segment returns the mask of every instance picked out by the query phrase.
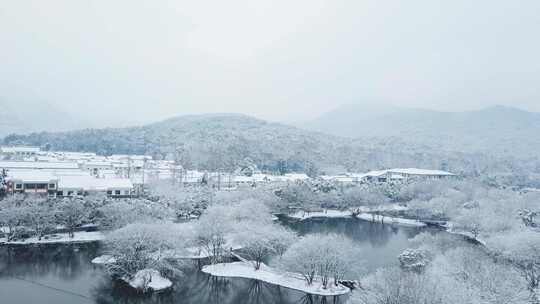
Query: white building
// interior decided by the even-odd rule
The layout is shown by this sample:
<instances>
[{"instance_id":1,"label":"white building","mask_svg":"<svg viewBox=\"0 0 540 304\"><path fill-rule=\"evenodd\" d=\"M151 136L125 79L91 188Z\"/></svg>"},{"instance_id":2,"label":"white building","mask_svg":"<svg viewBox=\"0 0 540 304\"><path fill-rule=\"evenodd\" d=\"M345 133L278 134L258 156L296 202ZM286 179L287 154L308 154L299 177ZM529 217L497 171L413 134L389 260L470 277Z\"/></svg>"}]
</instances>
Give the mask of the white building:
<instances>
[{"instance_id":1,"label":"white building","mask_svg":"<svg viewBox=\"0 0 540 304\"><path fill-rule=\"evenodd\" d=\"M0 147L0 153L3 157L4 158L24 158L33 156L37 155L40 151L39 147L17 146L2 146L4 147Z\"/></svg>"},{"instance_id":2,"label":"white building","mask_svg":"<svg viewBox=\"0 0 540 304\"><path fill-rule=\"evenodd\" d=\"M90 161L86 162L82 162L80 166L82 170L88 171L91 175L96 176L100 176L101 172L105 170L113 170L114 168L112 163L108 161Z\"/></svg>"},{"instance_id":3,"label":"white building","mask_svg":"<svg viewBox=\"0 0 540 304\"><path fill-rule=\"evenodd\" d=\"M121 178L98 178L89 175L85 176L59 176L58 183L58 191L57 195L62 196L84 195L101 192L106 194L111 197L128 197L132 195L133 185L129 179Z\"/></svg>"},{"instance_id":4,"label":"white building","mask_svg":"<svg viewBox=\"0 0 540 304\"><path fill-rule=\"evenodd\" d=\"M53 174L52 172L39 170L17 170L15 171L9 172L6 178L7 184L7 193L14 193L37 194L46 194L50 196L55 196L58 188L58 177Z\"/></svg>"},{"instance_id":5,"label":"white building","mask_svg":"<svg viewBox=\"0 0 540 304\"><path fill-rule=\"evenodd\" d=\"M0 169L5 169L9 171L24 170L79 170L79 164L72 162L47 162L25 161L0 161Z\"/></svg>"},{"instance_id":6,"label":"white building","mask_svg":"<svg viewBox=\"0 0 540 304\"><path fill-rule=\"evenodd\" d=\"M382 170L376 171L371 171L363 175L362 179L366 181L377 182L399 181L403 180L416 179L439 179L456 177L456 175L452 173L444 171L439 170L435 170L412 168L395 168L393 169Z\"/></svg>"},{"instance_id":7,"label":"white building","mask_svg":"<svg viewBox=\"0 0 540 304\"><path fill-rule=\"evenodd\" d=\"M132 195L134 187L132 183L129 179L121 178L97 178L84 171L61 171L39 170L36 169L32 170L22 170L8 171L7 182L7 193L23 193L27 194L31 193L42 194L46 194L50 196L66 196L87 195L93 193L101 192L106 194L111 197L127 197Z\"/></svg>"}]
</instances>

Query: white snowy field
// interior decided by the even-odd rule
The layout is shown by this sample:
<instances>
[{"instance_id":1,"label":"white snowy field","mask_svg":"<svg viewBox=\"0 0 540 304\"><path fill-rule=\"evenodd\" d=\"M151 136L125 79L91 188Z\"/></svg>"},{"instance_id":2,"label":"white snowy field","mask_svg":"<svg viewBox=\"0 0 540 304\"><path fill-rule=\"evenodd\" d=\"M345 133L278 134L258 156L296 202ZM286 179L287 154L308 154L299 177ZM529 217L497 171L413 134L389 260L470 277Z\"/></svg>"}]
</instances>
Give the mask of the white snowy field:
<instances>
[{"instance_id":1,"label":"white snowy field","mask_svg":"<svg viewBox=\"0 0 540 304\"><path fill-rule=\"evenodd\" d=\"M104 234L98 231L92 232L75 232L73 237L70 237L68 233L60 233L48 235L44 236L40 241L37 237L33 237L19 241L13 241L7 242L7 238L0 238L0 244L12 244L16 245L33 244L44 244L67 243L75 243L88 242L99 241L104 239Z\"/></svg>"},{"instance_id":2,"label":"white snowy field","mask_svg":"<svg viewBox=\"0 0 540 304\"><path fill-rule=\"evenodd\" d=\"M399 225L405 226L422 227L426 226L426 224L420 221L410 219L370 214L372 213L365 212L366 208L359 208L362 212L356 215L356 219L357 218L368 221L373 221ZM304 220L312 218L349 218L353 217L352 210L336 210L328 209L330 210L312 212L300 211L287 215L288 217L301 220ZM396 206L390 209L384 209L387 210L403 210L404 207ZM384 211L383 209L378 211Z\"/></svg>"},{"instance_id":3,"label":"white snowy field","mask_svg":"<svg viewBox=\"0 0 540 304\"><path fill-rule=\"evenodd\" d=\"M308 285L304 278L300 274L280 271L262 264L259 270L255 270L253 265L249 262L234 262L232 263L224 263L204 266L202 270L204 272L214 276L227 277L245 278L258 280L272 284L300 291L311 294L325 296L334 296L343 295L349 293L350 289L342 285L336 286L331 282L326 290L322 286L320 282L316 280L312 285Z\"/></svg>"}]
</instances>

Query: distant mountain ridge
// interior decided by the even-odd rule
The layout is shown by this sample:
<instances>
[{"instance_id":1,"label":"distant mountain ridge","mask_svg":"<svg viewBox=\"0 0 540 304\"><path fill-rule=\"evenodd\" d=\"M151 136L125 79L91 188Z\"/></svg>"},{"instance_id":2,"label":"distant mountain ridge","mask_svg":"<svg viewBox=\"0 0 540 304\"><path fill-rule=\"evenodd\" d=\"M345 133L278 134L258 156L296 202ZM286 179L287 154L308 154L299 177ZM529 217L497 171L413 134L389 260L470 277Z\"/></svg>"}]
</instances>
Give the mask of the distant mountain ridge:
<instances>
[{"instance_id":1,"label":"distant mountain ridge","mask_svg":"<svg viewBox=\"0 0 540 304\"><path fill-rule=\"evenodd\" d=\"M332 174L347 172L364 172L369 170L398 167L413 167L451 171L459 174L478 175L485 171L509 172L509 165L516 172L540 169L530 162L516 162L495 158L485 154L457 152L453 150L436 149L427 145L412 143L400 137L363 138L353 139L320 133L278 123L269 122L240 114L209 114L180 116L144 126L121 128L88 129L63 132L42 132L23 135L13 134L3 138L3 145L34 145L53 150L80 151L96 152L103 155L118 154L147 154L159 159L167 159L174 160L185 167L206 170L232 171L246 163L253 163L263 170L275 172L306 172L312 175L321 173Z\"/></svg>"},{"instance_id":2,"label":"distant mountain ridge","mask_svg":"<svg viewBox=\"0 0 540 304\"><path fill-rule=\"evenodd\" d=\"M540 113L529 112L511 107L501 106L495 106L476 111L456 112L444 112L429 110L392 107L367 108L349 105L338 108L302 125L306 129L322 132L334 135L355 138L377 137L381 138L398 137L407 141L440 149L476 153L483 153L521 157L531 157L538 156L540 151Z\"/></svg>"}]
</instances>

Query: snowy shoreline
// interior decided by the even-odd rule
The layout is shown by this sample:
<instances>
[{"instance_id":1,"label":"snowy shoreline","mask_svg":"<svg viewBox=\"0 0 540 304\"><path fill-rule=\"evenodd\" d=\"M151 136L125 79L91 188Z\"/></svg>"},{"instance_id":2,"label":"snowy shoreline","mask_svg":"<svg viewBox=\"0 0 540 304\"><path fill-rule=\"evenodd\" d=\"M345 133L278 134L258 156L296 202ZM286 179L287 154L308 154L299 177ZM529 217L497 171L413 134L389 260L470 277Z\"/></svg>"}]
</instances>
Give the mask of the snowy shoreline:
<instances>
[{"instance_id":1,"label":"snowy shoreline","mask_svg":"<svg viewBox=\"0 0 540 304\"><path fill-rule=\"evenodd\" d=\"M75 232L73 237L71 238L68 233L58 233L44 236L40 241L37 237L32 237L27 239L8 242L6 238L0 238L0 245L23 245L46 244L75 243L82 243L100 241L104 239L104 234L98 231L94 231L92 232Z\"/></svg>"},{"instance_id":2,"label":"snowy shoreline","mask_svg":"<svg viewBox=\"0 0 540 304\"><path fill-rule=\"evenodd\" d=\"M307 285L305 279L299 274L287 272L281 272L263 264L261 264L260 270L255 270L253 265L248 262L235 262L231 263L224 263L204 266L202 271L213 276L224 277L244 278L257 280L276 285L296 290L310 294L324 296L336 296L348 294L350 290L349 288L342 285L335 286L334 284L329 284L328 289L323 289L320 283L316 281L311 285Z\"/></svg>"},{"instance_id":3,"label":"snowy shoreline","mask_svg":"<svg viewBox=\"0 0 540 304\"><path fill-rule=\"evenodd\" d=\"M366 212L363 212L356 215L353 215L352 211L348 210L344 211L330 209L325 211L310 212L302 211L298 211L292 214L282 214L289 218L301 220L305 220L313 218L355 218L363 220L372 222L376 222L386 224L392 224L404 226L415 227L424 227L428 225L424 222L411 219L378 215Z\"/></svg>"}]
</instances>

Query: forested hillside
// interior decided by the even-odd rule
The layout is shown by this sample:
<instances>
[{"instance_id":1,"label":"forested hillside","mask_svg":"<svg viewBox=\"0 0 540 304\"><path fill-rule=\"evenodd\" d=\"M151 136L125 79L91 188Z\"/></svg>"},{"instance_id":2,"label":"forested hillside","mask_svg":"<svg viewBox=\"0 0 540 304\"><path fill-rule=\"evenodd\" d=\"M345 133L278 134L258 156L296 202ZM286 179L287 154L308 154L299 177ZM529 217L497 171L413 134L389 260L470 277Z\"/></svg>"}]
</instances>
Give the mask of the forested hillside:
<instances>
[{"instance_id":1,"label":"forested hillside","mask_svg":"<svg viewBox=\"0 0 540 304\"><path fill-rule=\"evenodd\" d=\"M466 154L454 151L438 150L424 146L410 144L404 139L396 138L349 139L305 130L281 124L268 122L243 115L233 114L216 114L212 115L197 115L177 117L161 122L139 127L121 128L93 129L65 132L44 132L25 135L11 135L4 138L4 144L19 144L36 145L51 150L88 151L106 155L123 153L148 154L158 158L165 158L177 161L187 168L231 170L246 162L254 162L260 169L278 172L303 171L311 174L320 173L339 173L347 171L362 171L390 167L419 167L450 170L455 172L474 175L483 172L506 172L511 165L514 171L527 170L537 170L533 163L515 162L511 159L500 159L484 154Z\"/></svg>"},{"instance_id":2,"label":"forested hillside","mask_svg":"<svg viewBox=\"0 0 540 304\"><path fill-rule=\"evenodd\" d=\"M524 158L537 156L540 145L540 113L529 112L515 108L502 106L495 106L475 111L449 112L394 107L390 106L370 106L348 105L327 113L312 121L305 123L302 127L312 130L340 136L355 138L364 137L396 137L403 138L409 141L439 149L472 153L483 153L501 156L510 156Z\"/></svg>"}]
</instances>

